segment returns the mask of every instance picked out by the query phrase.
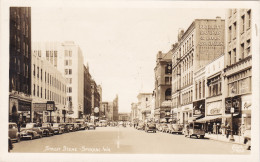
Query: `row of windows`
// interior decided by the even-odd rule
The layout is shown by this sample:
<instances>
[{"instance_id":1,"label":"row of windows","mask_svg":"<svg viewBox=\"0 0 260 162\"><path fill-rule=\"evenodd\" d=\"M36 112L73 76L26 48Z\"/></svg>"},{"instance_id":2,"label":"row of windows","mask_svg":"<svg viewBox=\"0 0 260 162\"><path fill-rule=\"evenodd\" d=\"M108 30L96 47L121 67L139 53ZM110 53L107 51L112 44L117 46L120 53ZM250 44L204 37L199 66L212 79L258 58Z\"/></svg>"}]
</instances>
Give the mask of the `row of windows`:
<instances>
[{"instance_id":1,"label":"row of windows","mask_svg":"<svg viewBox=\"0 0 260 162\"><path fill-rule=\"evenodd\" d=\"M250 53L251 49L251 41L249 38L244 44L243 42L240 46L240 55L238 55L237 50L235 47L232 51L229 51L228 54L229 60L228 64L230 65L234 64L240 60L241 59L243 59L252 54ZM245 44L246 42L246 47L245 49Z\"/></svg>"},{"instance_id":2,"label":"row of windows","mask_svg":"<svg viewBox=\"0 0 260 162\"><path fill-rule=\"evenodd\" d=\"M20 59L14 58L13 66L15 71L16 69L17 73L21 74L25 77L28 78L29 76L29 70L28 66L24 61L21 68L21 64Z\"/></svg>"},{"instance_id":3,"label":"row of windows","mask_svg":"<svg viewBox=\"0 0 260 162\"><path fill-rule=\"evenodd\" d=\"M29 56L29 46L25 40L22 44L22 47L21 44L20 37L15 34L14 35L14 42L13 40L14 46L15 46L17 51L20 52L22 52L23 55L27 57Z\"/></svg>"},{"instance_id":4,"label":"row of windows","mask_svg":"<svg viewBox=\"0 0 260 162\"><path fill-rule=\"evenodd\" d=\"M205 98L205 80L197 82L195 84L195 99L197 100L201 100L199 99Z\"/></svg>"},{"instance_id":5,"label":"row of windows","mask_svg":"<svg viewBox=\"0 0 260 162\"><path fill-rule=\"evenodd\" d=\"M58 89L63 92L65 92L66 88L65 89L65 84L63 84L56 78L50 74L45 71L44 73L45 83L47 83L54 87L54 88ZM33 66L33 76L38 78L42 80L43 80L43 70L42 68L40 69L37 65L37 70L36 71L36 66L34 63Z\"/></svg>"},{"instance_id":6,"label":"row of windows","mask_svg":"<svg viewBox=\"0 0 260 162\"><path fill-rule=\"evenodd\" d=\"M187 92L183 94L182 95L182 105L184 105L192 103L192 90L191 90Z\"/></svg>"},{"instance_id":7,"label":"row of windows","mask_svg":"<svg viewBox=\"0 0 260 162\"><path fill-rule=\"evenodd\" d=\"M47 100L52 100L56 102L61 104L66 105L66 101L65 99L67 98L60 96L62 95L56 94L56 93L49 90L46 90L46 88L43 95L43 88L38 86L37 85L37 90L36 87L36 86L34 83L33 85L33 96L39 97Z\"/></svg>"},{"instance_id":8,"label":"row of windows","mask_svg":"<svg viewBox=\"0 0 260 162\"><path fill-rule=\"evenodd\" d=\"M66 66L72 66L72 60L64 60L65 67Z\"/></svg>"},{"instance_id":9,"label":"row of windows","mask_svg":"<svg viewBox=\"0 0 260 162\"><path fill-rule=\"evenodd\" d=\"M246 12L247 13L243 15L239 18L241 19L240 22L240 34L243 34L245 31L245 29L250 29L251 27L251 10L250 10ZM229 26L228 35L228 41L229 43L232 39L236 39L237 29L237 22L234 22L233 24Z\"/></svg>"},{"instance_id":10,"label":"row of windows","mask_svg":"<svg viewBox=\"0 0 260 162\"><path fill-rule=\"evenodd\" d=\"M71 75L72 73L72 69L65 69L65 75Z\"/></svg>"},{"instance_id":11,"label":"row of windows","mask_svg":"<svg viewBox=\"0 0 260 162\"><path fill-rule=\"evenodd\" d=\"M52 56L57 57L57 51L46 51L46 56L47 58L50 57L54 57Z\"/></svg>"},{"instance_id":12,"label":"row of windows","mask_svg":"<svg viewBox=\"0 0 260 162\"><path fill-rule=\"evenodd\" d=\"M65 50L64 54L65 52L65 57L72 57L72 51L70 50Z\"/></svg>"},{"instance_id":13,"label":"row of windows","mask_svg":"<svg viewBox=\"0 0 260 162\"><path fill-rule=\"evenodd\" d=\"M165 84L167 85L171 85L172 79L172 77L165 77Z\"/></svg>"}]
</instances>

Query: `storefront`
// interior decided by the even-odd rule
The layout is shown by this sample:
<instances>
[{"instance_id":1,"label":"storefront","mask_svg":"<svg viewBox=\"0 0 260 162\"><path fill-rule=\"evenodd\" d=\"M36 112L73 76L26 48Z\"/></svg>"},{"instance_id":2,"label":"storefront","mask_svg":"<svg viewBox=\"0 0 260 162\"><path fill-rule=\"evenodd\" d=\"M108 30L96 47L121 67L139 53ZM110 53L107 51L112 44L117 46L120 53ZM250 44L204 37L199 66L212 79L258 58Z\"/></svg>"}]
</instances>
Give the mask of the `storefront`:
<instances>
[{"instance_id":1,"label":"storefront","mask_svg":"<svg viewBox=\"0 0 260 162\"><path fill-rule=\"evenodd\" d=\"M30 97L22 94L14 93L15 94L10 94L9 99L9 120L10 122L14 122L18 123L18 122L22 123L26 123L31 122L31 103L32 101Z\"/></svg>"},{"instance_id":2,"label":"storefront","mask_svg":"<svg viewBox=\"0 0 260 162\"><path fill-rule=\"evenodd\" d=\"M188 123L190 117L191 118L192 118L193 110L193 104L189 104L189 105L182 106L181 109L180 118L180 122L181 124L185 124Z\"/></svg>"}]
</instances>

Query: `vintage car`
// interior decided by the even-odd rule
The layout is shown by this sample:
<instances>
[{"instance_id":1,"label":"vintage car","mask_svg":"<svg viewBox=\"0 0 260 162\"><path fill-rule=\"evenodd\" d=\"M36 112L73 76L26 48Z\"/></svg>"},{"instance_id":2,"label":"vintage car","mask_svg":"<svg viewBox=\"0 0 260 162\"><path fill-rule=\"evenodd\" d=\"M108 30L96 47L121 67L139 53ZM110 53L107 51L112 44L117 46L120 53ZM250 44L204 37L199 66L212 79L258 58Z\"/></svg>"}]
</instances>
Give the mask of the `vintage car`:
<instances>
[{"instance_id":1,"label":"vintage car","mask_svg":"<svg viewBox=\"0 0 260 162\"><path fill-rule=\"evenodd\" d=\"M139 122L137 128L137 130L144 130L145 126L146 125L142 122Z\"/></svg>"},{"instance_id":2,"label":"vintage car","mask_svg":"<svg viewBox=\"0 0 260 162\"><path fill-rule=\"evenodd\" d=\"M28 123L24 126L26 127L22 127L21 130L20 136L22 140L23 139L28 138L32 140L32 139L37 138L42 138L43 134L43 130L41 129L40 125L39 125L35 123Z\"/></svg>"},{"instance_id":3,"label":"vintage car","mask_svg":"<svg viewBox=\"0 0 260 162\"><path fill-rule=\"evenodd\" d=\"M249 128L245 130L244 135L244 143L246 147L247 150L251 150L251 128Z\"/></svg>"},{"instance_id":4,"label":"vintage car","mask_svg":"<svg viewBox=\"0 0 260 162\"><path fill-rule=\"evenodd\" d=\"M147 133L151 131L152 132L156 133L156 124L154 123L147 123L145 126L145 132L147 132Z\"/></svg>"},{"instance_id":5,"label":"vintage car","mask_svg":"<svg viewBox=\"0 0 260 162\"><path fill-rule=\"evenodd\" d=\"M76 123L78 124L79 130L85 130L87 127L85 122L83 121L77 121Z\"/></svg>"},{"instance_id":6,"label":"vintage car","mask_svg":"<svg viewBox=\"0 0 260 162\"><path fill-rule=\"evenodd\" d=\"M54 134L54 130L51 124L52 123L42 123L42 127L41 128L43 131L43 135L47 137L48 136L53 136Z\"/></svg>"},{"instance_id":7,"label":"vintage car","mask_svg":"<svg viewBox=\"0 0 260 162\"><path fill-rule=\"evenodd\" d=\"M95 124L93 123L88 123L87 128L88 130L92 129L95 130L96 128Z\"/></svg>"},{"instance_id":8,"label":"vintage car","mask_svg":"<svg viewBox=\"0 0 260 162\"><path fill-rule=\"evenodd\" d=\"M54 130L54 134L60 134L64 133L64 128L65 130L64 125L65 124L57 123L52 123L53 128Z\"/></svg>"},{"instance_id":9,"label":"vintage car","mask_svg":"<svg viewBox=\"0 0 260 162\"><path fill-rule=\"evenodd\" d=\"M9 123L9 132L8 130L9 134L9 138L13 141L19 142L20 140L20 134L18 130L17 124L15 123Z\"/></svg>"},{"instance_id":10,"label":"vintage car","mask_svg":"<svg viewBox=\"0 0 260 162\"><path fill-rule=\"evenodd\" d=\"M180 124L172 124L173 131L172 129L171 133L182 134L183 130L183 126Z\"/></svg>"},{"instance_id":11,"label":"vintage car","mask_svg":"<svg viewBox=\"0 0 260 162\"><path fill-rule=\"evenodd\" d=\"M189 137L192 138L190 137L195 136L196 138L201 137L199 138L204 138L205 134L205 130L203 128L203 123L193 122L191 122L186 125L184 133L185 137Z\"/></svg>"},{"instance_id":12,"label":"vintage car","mask_svg":"<svg viewBox=\"0 0 260 162\"><path fill-rule=\"evenodd\" d=\"M79 123L73 123L74 127L74 131L79 131L80 127Z\"/></svg>"},{"instance_id":13,"label":"vintage car","mask_svg":"<svg viewBox=\"0 0 260 162\"><path fill-rule=\"evenodd\" d=\"M162 123L161 126L161 132L167 132L168 127L167 123Z\"/></svg>"}]
</instances>

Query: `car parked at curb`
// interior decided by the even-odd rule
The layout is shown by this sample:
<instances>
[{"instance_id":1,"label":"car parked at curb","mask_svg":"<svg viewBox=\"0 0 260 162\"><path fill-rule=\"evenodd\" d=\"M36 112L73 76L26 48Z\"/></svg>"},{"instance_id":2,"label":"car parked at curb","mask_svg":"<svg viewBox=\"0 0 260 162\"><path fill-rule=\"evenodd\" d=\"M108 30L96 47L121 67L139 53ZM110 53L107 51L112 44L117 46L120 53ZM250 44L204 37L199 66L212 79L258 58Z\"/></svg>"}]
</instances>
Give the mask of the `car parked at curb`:
<instances>
[{"instance_id":1,"label":"car parked at curb","mask_svg":"<svg viewBox=\"0 0 260 162\"><path fill-rule=\"evenodd\" d=\"M20 134L18 130L17 124L12 122L10 123L9 124L9 132L8 130L9 137L12 141L13 142L14 141L19 142L20 140Z\"/></svg>"},{"instance_id":2,"label":"car parked at curb","mask_svg":"<svg viewBox=\"0 0 260 162\"><path fill-rule=\"evenodd\" d=\"M65 124L57 123L52 123L53 128L54 130L54 134L60 134L64 133L64 128L65 130L64 125Z\"/></svg>"},{"instance_id":3,"label":"car parked at curb","mask_svg":"<svg viewBox=\"0 0 260 162\"><path fill-rule=\"evenodd\" d=\"M145 132L148 132L146 133L151 132L156 133L156 124L154 123L147 123L145 126Z\"/></svg>"},{"instance_id":4,"label":"car parked at curb","mask_svg":"<svg viewBox=\"0 0 260 162\"><path fill-rule=\"evenodd\" d=\"M43 134L43 130L41 129L40 125L39 125L35 123L26 123L25 127L23 127L22 126L20 135L21 139L25 139L28 138L32 140L33 139L38 138L42 138Z\"/></svg>"},{"instance_id":5,"label":"car parked at curb","mask_svg":"<svg viewBox=\"0 0 260 162\"><path fill-rule=\"evenodd\" d=\"M51 124L52 123L42 123L42 127L41 128L43 131L43 135L47 137L48 136L53 136L54 134L54 130Z\"/></svg>"},{"instance_id":6,"label":"car parked at curb","mask_svg":"<svg viewBox=\"0 0 260 162\"><path fill-rule=\"evenodd\" d=\"M183 132L183 125L179 124L172 124L172 127L173 129L171 133L182 134Z\"/></svg>"},{"instance_id":7,"label":"car parked at curb","mask_svg":"<svg viewBox=\"0 0 260 162\"><path fill-rule=\"evenodd\" d=\"M88 123L88 127L87 125L88 130L92 129L93 130L97 129L96 128L95 124L93 123Z\"/></svg>"}]
</instances>

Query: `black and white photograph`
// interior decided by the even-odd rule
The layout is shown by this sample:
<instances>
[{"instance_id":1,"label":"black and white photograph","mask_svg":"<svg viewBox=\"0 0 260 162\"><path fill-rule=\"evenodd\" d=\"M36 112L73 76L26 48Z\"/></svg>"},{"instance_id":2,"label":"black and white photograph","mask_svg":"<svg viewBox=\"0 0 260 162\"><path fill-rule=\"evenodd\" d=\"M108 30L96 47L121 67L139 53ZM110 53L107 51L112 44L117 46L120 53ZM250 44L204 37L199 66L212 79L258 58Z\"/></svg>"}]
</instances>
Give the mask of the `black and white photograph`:
<instances>
[{"instance_id":1,"label":"black and white photograph","mask_svg":"<svg viewBox=\"0 0 260 162\"><path fill-rule=\"evenodd\" d=\"M1 1L1 41L0 67L1 111L1 149L0 161L114 161L221 161L259 161L259 22L260 1L125 1L98 1L66 0L38 1Z\"/></svg>"}]
</instances>

